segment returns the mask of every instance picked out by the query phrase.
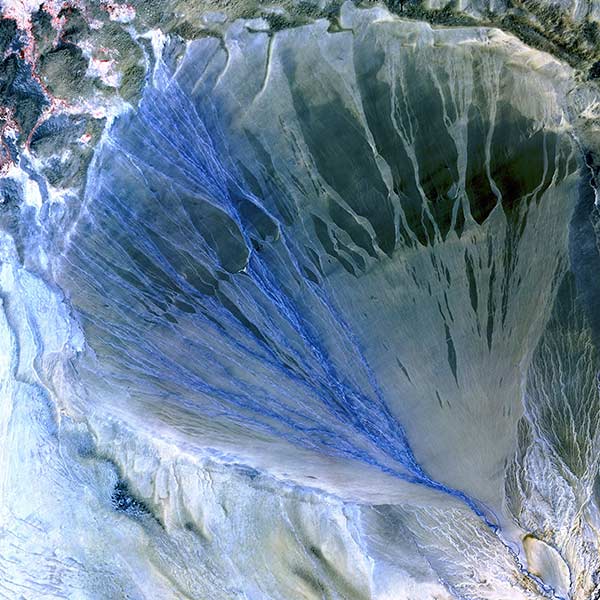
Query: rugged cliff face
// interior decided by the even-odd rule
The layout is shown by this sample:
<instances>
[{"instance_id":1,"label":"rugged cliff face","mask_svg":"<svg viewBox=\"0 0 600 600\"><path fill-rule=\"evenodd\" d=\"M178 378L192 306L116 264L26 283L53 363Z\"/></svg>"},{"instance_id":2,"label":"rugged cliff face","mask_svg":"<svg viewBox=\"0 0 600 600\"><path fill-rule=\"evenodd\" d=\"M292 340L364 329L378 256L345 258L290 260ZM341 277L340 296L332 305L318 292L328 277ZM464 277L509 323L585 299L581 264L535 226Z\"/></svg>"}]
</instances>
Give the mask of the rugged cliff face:
<instances>
[{"instance_id":1,"label":"rugged cliff face","mask_svg":"<svg viewBox=\"0 0 600 600\"><path fill-rule=\"evenodd\" d=\"M553 56L485 23L526 23L538 46L553 49L560 42L545 22L549 9L542 4L445 7L407 3L392 7L245 6L220 7L222 15L176 4L90 7L20 15L8 33L6 60L13 56L17 75L5 85L5 172L0 209L1 374L0 449L0 594L7 598L422 599L594 598L599 595L598 434L599 251L596 179L598 99L594 81L594 3L555 7L574 39ZM109 70L94 61L95 42L120 39ZM60 40L42 48L40 33L59 29Z\"/></svg>"}]
</instances>

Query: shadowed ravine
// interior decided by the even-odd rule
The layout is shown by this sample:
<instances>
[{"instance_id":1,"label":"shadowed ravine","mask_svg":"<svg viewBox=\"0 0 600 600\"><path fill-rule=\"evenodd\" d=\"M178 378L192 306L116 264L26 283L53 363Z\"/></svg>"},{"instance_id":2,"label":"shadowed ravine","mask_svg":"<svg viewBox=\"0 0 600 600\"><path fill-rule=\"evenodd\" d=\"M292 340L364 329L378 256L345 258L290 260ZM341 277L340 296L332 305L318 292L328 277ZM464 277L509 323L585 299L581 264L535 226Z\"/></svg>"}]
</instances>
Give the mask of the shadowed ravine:
<instances>
[{"instance_id":1,"label":"shadowed ravine","mask_svg":"<svg viewBox=\"0 0 600 600\"><path fill-rule=\"evenodd\" d=\"M164 48L138 107L117 118L96 149L80 210L64 223L63 241L50 252L46 284L10 274L3 325L15 349L8 367L16 386L33 386L58 402L64 432L38 434L62 449L53 481L64 477L93 497L74 519L115 551L101 578L89 574L99 555L83 542L63 541L80 574L61 577L86 598L146 597L150 588L161 598L332 598L447 599L596 598L598 581L598 338L593 315L598 245L589 176L569 123L566 97L572 82L569 68L498 31L482 28L442 29L344 5L337 32L323 22L271 33L261 21L235 21L222 39L206 37L190 43L178 61ZM48 342L33 303L17 310L10 294L26 288L56 319L56 341ZM32 356L34 378L17 365ZM104 584L110 595L94 594Z\"/></svg>"}]
</instances>

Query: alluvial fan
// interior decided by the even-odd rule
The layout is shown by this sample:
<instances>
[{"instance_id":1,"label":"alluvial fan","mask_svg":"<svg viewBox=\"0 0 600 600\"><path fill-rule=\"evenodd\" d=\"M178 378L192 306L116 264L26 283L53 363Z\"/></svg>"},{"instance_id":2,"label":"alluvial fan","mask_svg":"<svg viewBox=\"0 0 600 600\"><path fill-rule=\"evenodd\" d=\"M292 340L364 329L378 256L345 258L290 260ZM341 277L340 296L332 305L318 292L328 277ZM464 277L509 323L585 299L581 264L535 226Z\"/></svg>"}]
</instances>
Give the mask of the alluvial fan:
<instances>
[{"instance_id":1,"label":"alluvial fan","mask_svg":"<svg viewBox=\"0 0 600 600\"><path fill-rule=\"evenodd\" d=\"M347 3L334 23L324 20L275 31L261 18L224 24L222 36L204 36L184 45L153 39L156 54L139 104L114 119L96 148L82 198L23 206L7 204L3 222L0 333L7 349L2 359L0 594L7 598L380 599L384 600L600 598L598 334L598 222L590 171L574 128L572 69L495 28L440 28Z\"/></svg>"}]
</instances>

